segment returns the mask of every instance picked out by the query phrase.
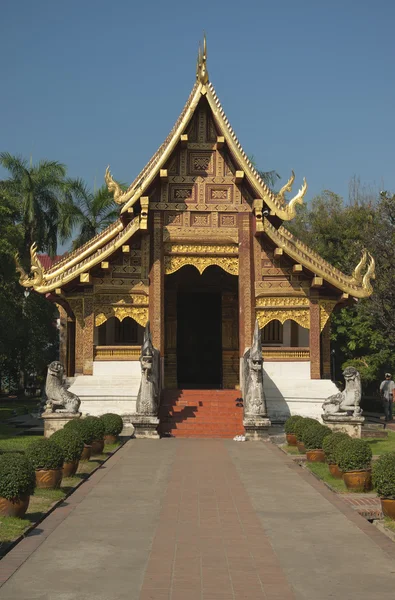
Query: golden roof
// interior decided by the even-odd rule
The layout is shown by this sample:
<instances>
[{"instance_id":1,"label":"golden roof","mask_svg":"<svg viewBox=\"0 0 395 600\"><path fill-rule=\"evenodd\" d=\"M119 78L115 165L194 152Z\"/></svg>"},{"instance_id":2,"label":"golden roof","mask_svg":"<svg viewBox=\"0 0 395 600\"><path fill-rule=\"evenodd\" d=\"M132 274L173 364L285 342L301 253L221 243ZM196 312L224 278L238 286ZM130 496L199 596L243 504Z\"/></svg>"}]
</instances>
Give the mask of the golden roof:
<instances>
[{"instance_id":1,"label":"golden roof","mask_svg":"<svg viewBox=\"0 0 395 600\"><path fill-rule=\"evenodd\" d=\"M204 39L203 52L199 51L196 78L196 82L184 107L172 130L161 146L125 192L121 188L117 182L112 178L109 167L106 169L105 180L109 189L114 195L114 199L118 204L122 204L121 214L133 206L146 191L152 183L166 163L179 142L193 116L196 109L202 97L206 98L211 109L213 118L228 147L255 193L255 197L263 199L272 214L283 220L291 220L296 215L296 204L303 204L303 198L307 190L307 184L305 179L301 188L294 198L286 205L284 195L285 191L290 191L295 177L294 173L279 194L275 194L264 182L244 151L233 130L218 98L211 82L209 82L206 62L207 56L206 43Z\"/></svg>"},{"instance_id":2,"label":"golden roof","mask_svg":"<svg viewBox=\"0 0 395 600\"><path fill-rule=\"evenodd\" d=\"M255 194L254 207L258 233L264 233L292 259L340 290L357 298L370 296L373 290L370 282L374 277L375 263L373 257L365 252L359 264L350 277L328 263L306 245L301 242L282 226L277 229L264 215L263 208L265 203L271 215L287 221L295 217L297 204L302 204L307 187L306 181L291 202L285 202L285 193L290 191L295 178L294 172L278 194L270 190L250 161L241 146L226 116L213 86L209 81L207 66L207 48L205 38L202 51L199 47L196 75L196 81L189 97L181 113L169 135L125 193L112 177L108 167L106 171L105 179L109 189L113 194L115 202L122 205L121 214L128 212L133 215L133 205L139 200L142 212L127 223L127 219L120 218L84 245L63 257L46 270L41 265L34 243L31 249L31 273L26 275L16 255L17 269L20 273L20 283L25 287L30 287L41 293L46 293L60 288L103 261L124 244L139 229L146 230L149 200L144 194L166 164L185 131L202 97L206 97L214 120L236 162L245 175Z\"/></svg>"}]
</instances>

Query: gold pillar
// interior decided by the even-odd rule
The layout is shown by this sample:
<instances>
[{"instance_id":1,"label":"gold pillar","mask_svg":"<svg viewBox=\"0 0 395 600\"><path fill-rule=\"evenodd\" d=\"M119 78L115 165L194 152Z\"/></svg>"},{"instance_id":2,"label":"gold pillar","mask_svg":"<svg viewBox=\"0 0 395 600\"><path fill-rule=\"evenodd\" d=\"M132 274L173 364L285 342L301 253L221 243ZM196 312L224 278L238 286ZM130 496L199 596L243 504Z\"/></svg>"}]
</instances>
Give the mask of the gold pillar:
<instances>
[{"instance_id":1,"label":"gold pillar","mask_svg":"<svg viewBox=\"0 0 395 600\"><path fill-rule=\"evenodd\" d=\"M83 301L83 316L84 320L83 337L83 375L93 375L94 341L94 317L93 294L92 290L85 289Z\"/></svg>"},{"instance_id":2,"label":"gold pillar","mask_svg":"<svg viewBox=\"0 0 395 600\"><path fill-rule=\"evenodd\" d=\"M320 312L319 299L318 295L310 296L310 329L309 334L310 356L310 368L311 370L310 375L311 379L321 379L321 360L320 327Z\"/></svg>"},{"instance_id":3,"label":"gold pillar","mask_svg":"<svg viewBox=\"0 0 395 600\"><path fill-rule=\"evenodd\" d=\"M59 327L59 361L67 371L67 313L65 309L61 305L57 304L57 306L59 313L60 326Z\"/></svg>"},{"instance_id":4,"label":"gold pillar","mask_svg":"<svg viewBox=\"0 0 395 600\"><path fill-rule=\"evenodd\" d=\"M330 354L330 322L329 318L325 325L321 335L322 362L322 377L325 379L331 379Z\"/></svg>"},{"instance_id":5,"label":"gold pillar","mask_svg":"<svg viewBox=\"0 0 395 600\"><path fill-rule=\"evenodd\" d=\"M163 244L162 238L163 234L163 214L159 212L155 212L153 218L153 223L152 260L149 281L149 314L153 345L160 351L161 358L164 356L164 267Z\"/></svg>"},{"instance_id":6,"label":"gold pillar","mask_svg":"<svg viewBox=\"0 0 395 600\"><path fill-rule=\"evenodd\" d=\"M255 320L254 307L255 302L254 295L254 270L252 250L252 238L253 234L251 226L251 220L250 215L241 213L239 216L239 353L242 357L246 348L251 346Z\"/></svg>"}]
</instances>

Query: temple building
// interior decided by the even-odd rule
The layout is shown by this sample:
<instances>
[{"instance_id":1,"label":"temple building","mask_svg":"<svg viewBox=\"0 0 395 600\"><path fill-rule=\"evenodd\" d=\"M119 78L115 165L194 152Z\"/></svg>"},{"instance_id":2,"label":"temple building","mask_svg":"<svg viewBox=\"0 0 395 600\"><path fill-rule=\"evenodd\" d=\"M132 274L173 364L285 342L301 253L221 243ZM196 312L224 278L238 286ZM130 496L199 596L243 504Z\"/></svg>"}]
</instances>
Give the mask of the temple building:
<instances>
[{"instance_id":1,"label":"temple building","mask_svg":"<svg viewBox=\"0 0 395 600\"><path fill-rule=\"evenodd\" d=\"M290 233L282 224L293 218L307 191L306 181L291 199L286 200L295 178L294 173L278 194L270 190L245 154L227 118L208 75L205 44L199 55L195 85L176 123L163 144L125 192L106 169L105 180L120 209L119 219L84 245L45 269L33 245L31 252L31 274L22 273L20 282L58 305L61 322L60 358L72 383L70 390L82 398L81 410L90 414L116 412L128 419L134 412L141 374L139 358L145 325L150 322L153 346L160 351L162 403L175 406L177 398L196 398L194 417L204 403L198 399L215 399L215 421L225 423L232 411L227 407L243 395L240 386L241 357L251 344L256 319L261 327L264 359L264 388L270 421L282 421L289 413L320 416L322 400L338 390L330 379L330 316L335 307L371 295L375 260L365 252L351 276L340 272ZM169 432L176 432L177 426L169 426Z\"/></svg>"}]
</instances>

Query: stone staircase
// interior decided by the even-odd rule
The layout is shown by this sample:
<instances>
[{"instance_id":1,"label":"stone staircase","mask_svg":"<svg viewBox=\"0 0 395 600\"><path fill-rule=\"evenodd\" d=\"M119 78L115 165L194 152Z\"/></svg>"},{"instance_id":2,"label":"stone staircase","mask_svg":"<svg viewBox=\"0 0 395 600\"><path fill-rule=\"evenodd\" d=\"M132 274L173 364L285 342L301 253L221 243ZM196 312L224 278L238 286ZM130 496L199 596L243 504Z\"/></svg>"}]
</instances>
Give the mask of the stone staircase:
<instances>
[{"instance_id":1,"label":"stone staircase","mask_svg":"<svg viewBox=\"0 0 395 600\"><path fill-rule=\"evenodd\" d=\"M243 408L240 391L236 390L163 390L159 412L160 422L159 433L163 436L186 438L232 438L236 435L244 434L243 419Z\"/></svg>"}]
</instances>

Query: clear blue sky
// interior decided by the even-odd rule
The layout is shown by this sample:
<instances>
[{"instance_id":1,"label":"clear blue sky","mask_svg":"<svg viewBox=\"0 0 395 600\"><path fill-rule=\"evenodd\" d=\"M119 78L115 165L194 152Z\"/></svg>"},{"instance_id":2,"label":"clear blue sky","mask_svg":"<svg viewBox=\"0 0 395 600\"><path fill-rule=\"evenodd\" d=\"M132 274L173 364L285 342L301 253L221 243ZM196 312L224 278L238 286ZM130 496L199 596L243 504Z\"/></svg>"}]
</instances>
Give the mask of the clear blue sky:
<instances>
[{"instance_id":1,"label":"clear blue sky","mask_svg":"<svg viewBox=\"0 0 395 600\"><path fill-rule=\"evenodd\" d=\"M53 0L2 0L0 28L1 77L0 92L0 149L30 157L55 159L67 164L69 175L82 177L90 186L102 184L105 168L109 163L115 178L129 184L167 135L182 108L194 82L197 47L203 31L207 30L209 75L225 110L246 152L253 155L262 170L276 169L286 180L292 168L296 171L298 186L305 175L309 184L308 199L327 187L347 198L349 178L357 174L366 185L395 191L394 134L394 39L395 3L391 0L333 0L329 2L310 0L188 2L184 1L70 0L61 3Z\"/></svg>"}]
</instances>

